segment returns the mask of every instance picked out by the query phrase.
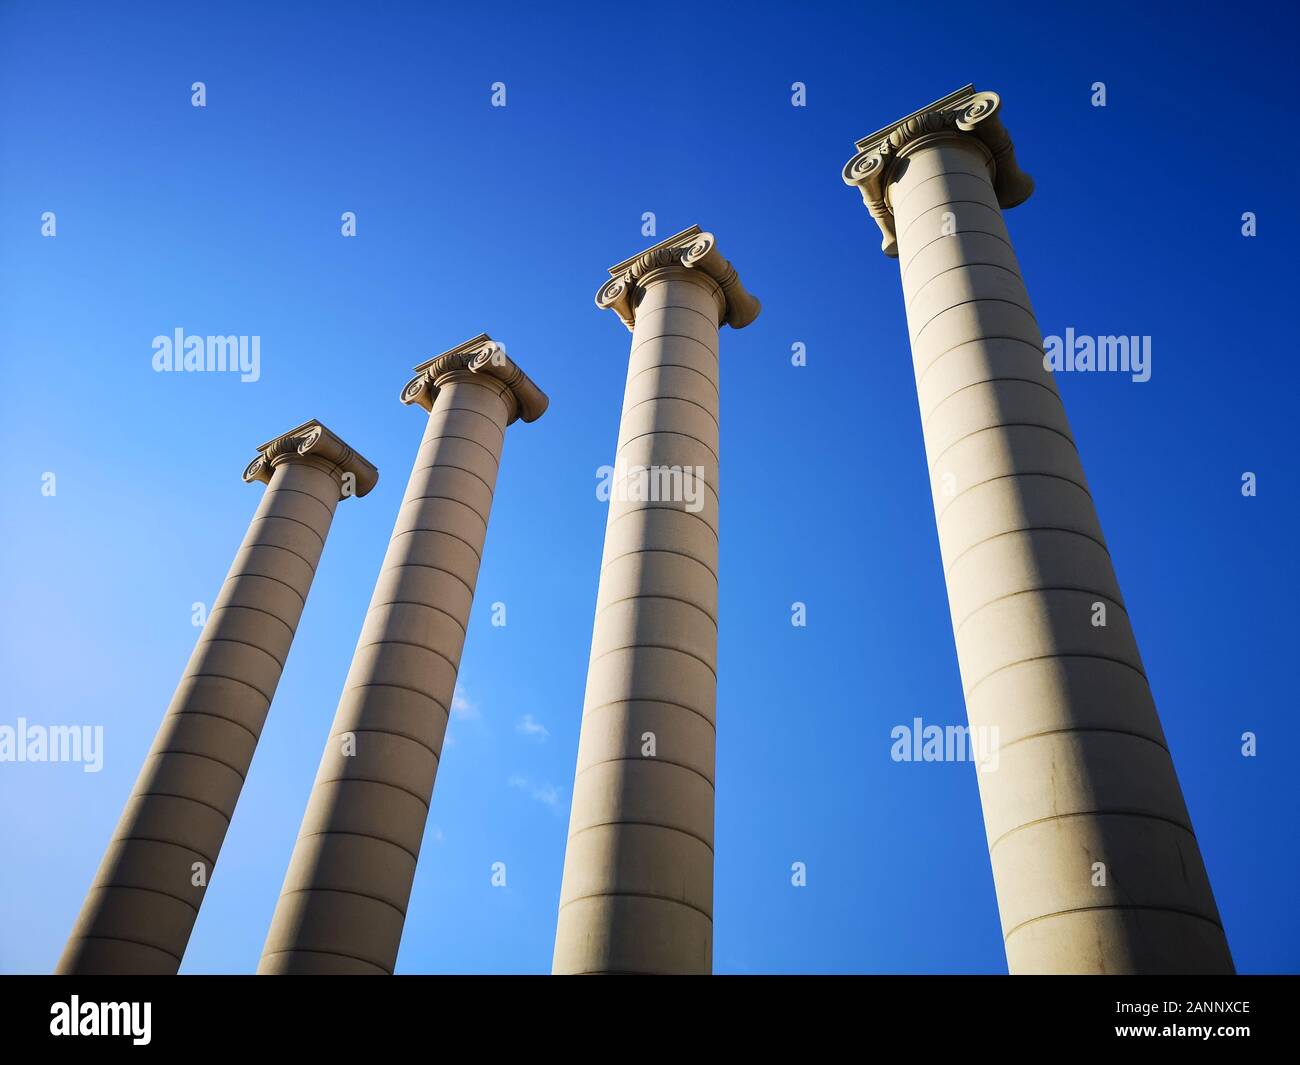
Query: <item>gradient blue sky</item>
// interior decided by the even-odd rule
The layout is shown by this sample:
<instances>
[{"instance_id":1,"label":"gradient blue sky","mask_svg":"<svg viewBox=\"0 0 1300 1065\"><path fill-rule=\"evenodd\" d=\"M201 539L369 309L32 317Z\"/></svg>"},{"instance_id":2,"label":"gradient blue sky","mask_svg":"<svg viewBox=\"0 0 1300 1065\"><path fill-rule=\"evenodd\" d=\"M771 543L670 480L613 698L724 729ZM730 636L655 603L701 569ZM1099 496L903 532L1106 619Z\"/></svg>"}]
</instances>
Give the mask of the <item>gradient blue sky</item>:
<instances>
[{"instance_id":1,"label":"gradient blue sky","mask_svg":"<svg viewBox=\"0 0 1300 1065\"><path fill-rule=\"evenodd\" d=\"M6 3L0 9L0 387L3 722L103 724L106 766L0 764L0 970L51 970L192 646L191 603L214 598L263 489L239 481L256 443L318 416L381 468L377 490L342 505L182 972L253 971L422 428L422 413L396 401L411 366L484 330L500 340L553 399L544 419L510 429L460 679L472 711L453 719L398 962L399 972L545 972L549 967L604 522L595 470L612 459L628 349L624 327L592 302L607 267L646 246L640 216L656 212L660 238L696 222L711 230L765 310L751 328L723 334L723 497L715 959L717 972L1003 972L1005 964L973 766L891 763L889 731L898 722L964 722L897 271L859 199L839 178L856 139L968 82L997 91L1036 195L1007 218L1044 333L1150 334L1154 376L1058 376L1239 969L1300 969L1297 873L1294 354L1295 15L1280 5L1080 5L1072 12L1000 5L722 5L438 5ZM261 336L262 380L151 372L151 338L174 331ZM1240 235L1242 211L1258 212L1259 237ZM1244 730L1259 733L1259 757L1240 756ZM792 601L808 603L808 628L790 626ZM507 83L508 107L489 106L491 82ZM1259 496L1241 497L1241 472L1257 472ZM807 862L808 887L790 886L791 862ZM39 235L43 211L57 212L57 238ZM357 238L339 236L345 210L358 214ZM189 105L194 80L207 83L207 108ZM526 714L546 727L546 739L517 730ZM807 83L807 108L790 106L793 81ZM507 862L508 888L490 886L495 861ZM490 625L492 602L507 603L507 627ZM57 497L40 495L43 472L57 473ZM808 366L790 366L792 343L807 345ZM1089 105L1099 79L1109 106Z\"/></svg>"}]
</instances>

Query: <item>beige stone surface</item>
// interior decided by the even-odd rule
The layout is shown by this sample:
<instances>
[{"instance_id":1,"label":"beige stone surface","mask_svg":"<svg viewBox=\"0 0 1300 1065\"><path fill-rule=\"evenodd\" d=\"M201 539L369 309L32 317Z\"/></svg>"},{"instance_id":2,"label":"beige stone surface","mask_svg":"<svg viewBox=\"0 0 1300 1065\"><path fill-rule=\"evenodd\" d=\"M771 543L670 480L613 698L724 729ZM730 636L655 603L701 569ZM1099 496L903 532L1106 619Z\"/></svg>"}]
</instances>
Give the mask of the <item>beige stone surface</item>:
<instances>
[{"instance_id":1,"label":"beige stone surface","mask_svg":"<svg viewBox=\"0 0 1300 1065\"><path fill-rule=\"evenodd\" d=\"M394 968L445 733L482 553L506 428L517 419L533 422L546 410L547 397L485 333L418 366L401 399L428 412L424 434L350 668L258 968L262 974L391 973Z\"/></svg>"},{"instance_id":2,"label":"beige stone surface","mask_svg":"<svg viewBox=\"0 0 1300 1065\"><path fill-rule=\"evenodd\" d=\"M716 249L714 237L693 227L610 269L611 279L597 294L597 305L615 310L633 333L595 617L553 963L555 973L704 973L711 972L719 490L719 325L740 328L752 321L760 308ZM693 489L653 498L635 489L642 469L691 471Z\"/></svg>"},{"instance_id":3,"label":"beige stone surface","mask_svg":"<svg viewBox=\"0 0 1300 1065\"><path fill-rule=\"evenodd\" d=\"M377 481L377 470L318 422L312 420L262 445L243 478L268 485L205 625L103 859L56 970L59 974L174 974L179 967L234 810L314 576L337 503L347 495L365 495Z\"/></svg>"},{"instance_id":4,"label":"beige stone surface","mask_svg":"<svg viewBox=\"0 0 1300 1065\"><path fill-rule=\"evenodd\" d=\"M1034 185L1018 166L997 95L967 87L859 141L844 180L859 189L882 234L882 251L899 259L922 423L960 669L970 724L999 731L997 768L977 773L1010 971L1014 973L1222 973L1234 966L1064 407L1043 358L1042 339L1001 212L1029 197ZM1093 624L1096 603L1106 606L1105 626Z\"/></svg>"}]
</instances>

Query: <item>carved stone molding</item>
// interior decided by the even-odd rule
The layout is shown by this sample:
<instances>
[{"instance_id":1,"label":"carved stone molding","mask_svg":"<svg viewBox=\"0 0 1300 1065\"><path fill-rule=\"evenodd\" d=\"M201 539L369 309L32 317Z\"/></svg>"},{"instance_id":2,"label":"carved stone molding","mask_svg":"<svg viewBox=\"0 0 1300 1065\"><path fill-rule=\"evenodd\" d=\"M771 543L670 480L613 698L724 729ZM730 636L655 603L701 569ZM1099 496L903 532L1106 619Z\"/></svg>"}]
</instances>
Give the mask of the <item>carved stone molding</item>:
<instances>
[{"instance_id":1,"label":"carved stone molding","mask_svg":"<svg viewBox=\"0 0 1300 1065\"><path fill-rule=\"evenodd\" d=\"M859 188L864 202L882 231L882 251L891 258L898 255L893 213L887 199L887 191L896 165L920 144L939 136L972 136L987 150L992 181L1000 206L1010 208L1024 202L1033 193L1034 181L1017 164L1012 142L999 116L1001 100L996 92L977 92L972 84L856 142L858 152L846 165L843 172L844 183Z\"/></svg>"},{"instance_id":2,"label":"carved stone molding","mask_svg":"<svg viewBox=\"0 0 1300 1065\"><path fill-rule=\"evenodd\" d=\"M598 292L594 300L600 308L614 310L630 331L634 328L636 308L650 280L669 276L673 271L692 270L716 282L720 322L738 329L751 323L761 311L761 303L744 288L734 267L718 252L714 235L694 226L609 269L611 277Z\"/></svg>"},{"instance_id":3,"label":"carved stone molding","mask_svg":"<svg viewBox=\"0 0 1300 1065\"><path fill-rule=\"evenodd\" d=\"M341 498L347 495L364 496L374 487L378 478L378 469L317 420L311 420L257 447L259 454L247 467L243 475L244 482L260 481L269 484L275 468L285 463L299 461L309 463L327 471L339 482ZM344 476L351 473L351 489L344 493Z\"/></svg>"},{"instance_id":4,"label":"carved stone molding","mask_svg":"<svg viewBox=\"0 0 1300 1065\"><path fill-rule=\"evenodd\" d=\"M502 346L483 333L413 368L415 375L402 390L400 398L402 403L420 406L430 412L440 388L453 377L474 374L485 384L490 378L504 386L503 394L511 408L508 424L520 418L526 422L533 422L543 414L549 405L549 398L510 358Z\"/></svg>"}]
</instances>

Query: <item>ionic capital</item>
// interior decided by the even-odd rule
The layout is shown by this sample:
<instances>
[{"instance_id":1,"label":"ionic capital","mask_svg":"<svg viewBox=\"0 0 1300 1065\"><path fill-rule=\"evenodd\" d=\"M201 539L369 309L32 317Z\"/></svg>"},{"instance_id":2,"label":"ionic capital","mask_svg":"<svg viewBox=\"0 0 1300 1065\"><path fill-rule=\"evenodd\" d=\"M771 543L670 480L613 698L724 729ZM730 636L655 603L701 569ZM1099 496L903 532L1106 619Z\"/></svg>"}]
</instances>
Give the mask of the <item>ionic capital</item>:
<instances>
[{"instance_id":1,"label":"ionic capital","mask_svg":"<svg viewBox=\"0 0 1300 1065\"><path fill-rule=\"evenodd\" d=\"M1032 178L1018 167L1011 139L1000 119L1000 96L994 92L978 92L971 84L855 143L859 152L844 166L843 179L847 185L859 187L864 202L883 233L882 250L887 256L898 257L893 212L886 195L897 164L922 145L940 137L971 137L987 152L992 182L1000 207L1009 208L1024 202L1035 188Z\"/></svg>"},{"instance_id":2,"label":"ionic capital","mask_svg":"<svg viewBox=\"0 0 1300 1065\"><path fill-rule=\"evenodd\" d=\"M719 322L739 329L751 323L759 314L761 304L741 283L734 267L718 252L714 235L694 226L609 269L611 277L598 292L594 301L603 309L614 309L629 330L634 329L636 309L648 284L676 275L710 280L719 311Z\"/></svg>"},{"instance_id":3,"label":"ionic capital","mask_svg":"<svg viewBox=\"0 0 1300 1065\"><path fill-rule=\"evenodd\" d=\"M497 382L510 409L508 424L520 418L526 422L536 421L548 407L549 399L508 355L503 347L484 333L413 368L415 375L403 389L400 398L403 403L418 405L431 412L437 393L448 382L455 379L476 380L481 383Z\"/></svg>"},{"instance_id":4,"label":"ionic capital","mask_svg":"<svg viewBox=\"0 0 1300 1065\"><path fill-rule=\"evenodd\" d=\"M269 484L275 468L289 462L302 462L323 469L334 477L340 487L340 499L349 495L364 496L374 487L378 478L377 469L317 420L311 420L257 447L258 455L247 467L243 475L244 482L260 481Z\"/></svg>"}]
</instances>

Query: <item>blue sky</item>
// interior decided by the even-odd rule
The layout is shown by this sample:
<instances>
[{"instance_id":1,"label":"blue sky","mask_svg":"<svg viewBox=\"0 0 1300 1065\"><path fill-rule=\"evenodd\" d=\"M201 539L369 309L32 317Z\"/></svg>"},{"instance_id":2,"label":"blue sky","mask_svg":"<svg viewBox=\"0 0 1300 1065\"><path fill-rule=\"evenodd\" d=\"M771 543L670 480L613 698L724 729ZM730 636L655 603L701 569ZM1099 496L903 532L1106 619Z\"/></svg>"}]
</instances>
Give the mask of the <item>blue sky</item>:
<instances>
[{"instance_id":1,"label":"blue sky","mask_svg":"<svg viewBox=\"0 0 1300 1065\"><path fill-rule=\"evenodd\" d=\"M316 416L380 467L376 491L342 504L182 972L253 971L422 428L422 412L396 401L412 365L487 330L552 397L544 419L510 429L460 679L466 707L452 722L399 957L399 972L543 972L549 969L604 521L595 471L612 460L629 340L621 323L592 303L607 267L647 246L641 215L655 212L659 238L699 222L765 305L752 327L723 334L723 464L715 969L720 972L1005 972L974 767L891 762L889 729L902 722L964 722L897 271L858 197L838 176L857 139L968 82L995 91L1036 195L1007 219L1043 331L1152 336L1152 380L1105 374L1058 376L1239 970L1298 970L1295 639L1294 180L1294 14L1277 5L1088 5L1072 14L1022 7L806 4L617 6L233 4L218 7L29 3L0 8L0 508L4 722L104 725L105 766L0 764L0 971L51 971L195 639L190 605L214 598L263 489L239 481L257 443ZM261 380L151 371L152 337L176 330L261 336ZM340 237L341 212L357 212L357 238ZM808 627L790 625L791 602L807 602ZM1240 755L1245 730L1259 734L1258 757ZM1258 496L1241 496L1242 472L1258 474ZM1257 212L1258 237L1241 236L1244 211ZM807 887L790 886L794 861L807 863ZM507 84L507 107L489 105L495 81ZM1107 107L1090 105L1094 81L1106 82ZM191 83L202 80L208 106L191 107ZM791 106L793 82L807 84L807 107ZM57 237L40 235L45 211L56 212ZM507 887L489 882L496 861L507 863ZM792 344L806 344L807 367L791 366Z\"/></svg>"}]
</instances>

